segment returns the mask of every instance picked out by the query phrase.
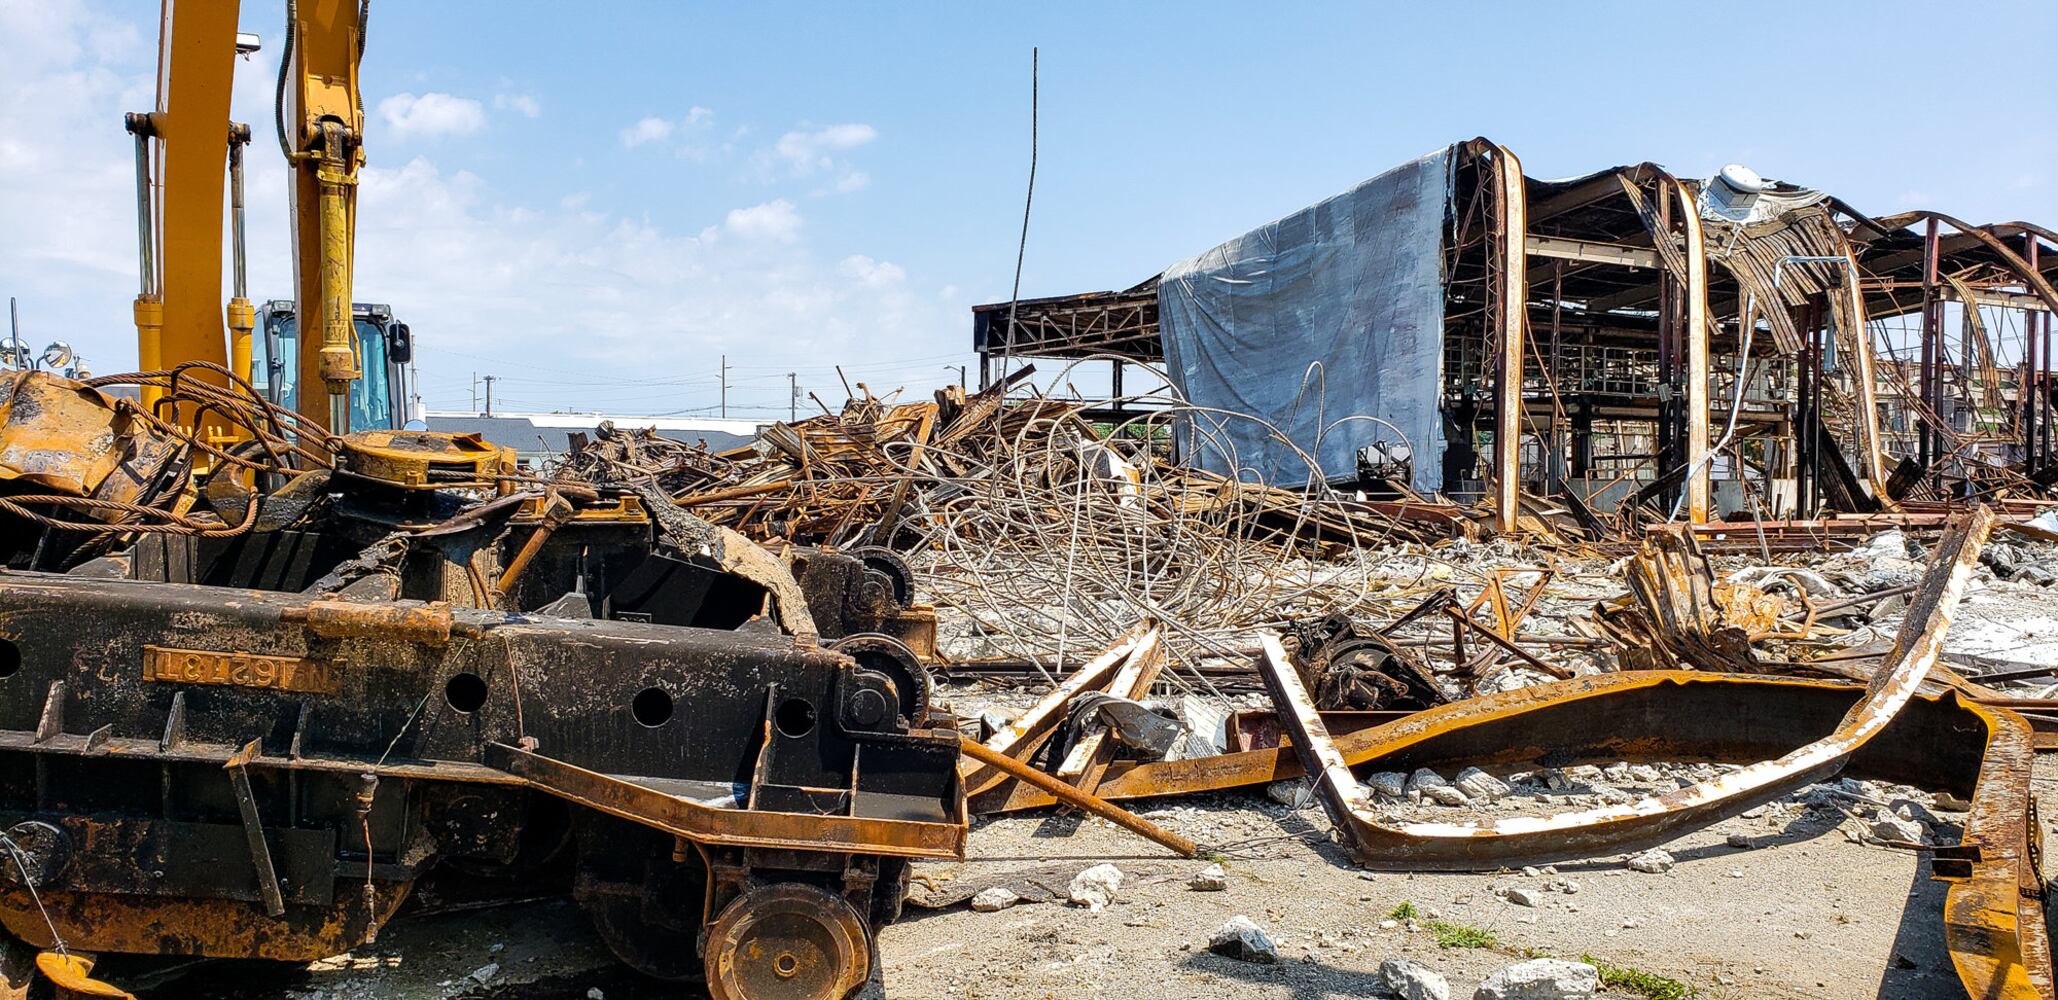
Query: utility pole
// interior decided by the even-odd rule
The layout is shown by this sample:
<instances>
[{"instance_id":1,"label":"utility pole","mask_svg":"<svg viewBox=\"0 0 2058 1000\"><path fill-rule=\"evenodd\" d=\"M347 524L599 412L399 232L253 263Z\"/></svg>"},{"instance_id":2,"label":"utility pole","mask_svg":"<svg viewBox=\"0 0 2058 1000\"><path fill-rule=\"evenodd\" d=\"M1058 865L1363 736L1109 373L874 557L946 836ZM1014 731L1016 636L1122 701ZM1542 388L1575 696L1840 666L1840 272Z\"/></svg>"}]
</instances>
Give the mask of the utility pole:
<instances>
[{"instance_id":1,"label":"utility pole","mask_svg":"<svg viewBox=\"0 0 2058 1000\"><path fill-rule=\"evenodd\" d=\"M15 339L19 340L19 326L17 301L14 296L10 296L9 302L10 322L10 326L11 336Z\"/></svg>"},{"instance_id":2,"label":"utility pole","mask_svg":"<svg viewBox=\"0 0 2058 1000\"><path fill-rule=\"evenodd\" d=\"M797 405L799 394L797 383L797 372L788 372L790 393L789 398L789 423L797 421Z\"/></svg>"},{"instance_id":3,"label":"utility pole","mask_svg":"<svg viewBox=\"0 0 2058 1000\"><path fill-rule=\"evenodd\" d=\"M726 360L726 354L721 354L720 359L720 416L726 419L726 373L727 369Z\"/></svg>"},{"instance_id":4,"label":"utility pole","mask_svg":"<svg viewBox=\"0 0 2058 1000\"><path fill-rule=\"evenodd\" d=\"M492 384L498 377L490 374L482 377L485 387L485 407L483 415L487 417L492 417Z\"/></svg>"},{"instance_id":5,"label":"utility pole","mask_svg":"<svg viewBox=\"0 0 2058 1000\"><path fill-rule=\"evenodd\" d=\"M961 390L968 390L968 386L967 365L960 364L957 366L960 376L960 384Z\"/></svg>"},{"instance_id":6,"label":"utility pole","mask_svg":"<svg viewBox=\"0 0 2058 1000\"><path fill-rule=\"evenodd\" d=\"M476 414L480 412L479 408L478 391L478 375L475 370L472 374L472 401L471 412Z\"/></svg>"}]
</instances>

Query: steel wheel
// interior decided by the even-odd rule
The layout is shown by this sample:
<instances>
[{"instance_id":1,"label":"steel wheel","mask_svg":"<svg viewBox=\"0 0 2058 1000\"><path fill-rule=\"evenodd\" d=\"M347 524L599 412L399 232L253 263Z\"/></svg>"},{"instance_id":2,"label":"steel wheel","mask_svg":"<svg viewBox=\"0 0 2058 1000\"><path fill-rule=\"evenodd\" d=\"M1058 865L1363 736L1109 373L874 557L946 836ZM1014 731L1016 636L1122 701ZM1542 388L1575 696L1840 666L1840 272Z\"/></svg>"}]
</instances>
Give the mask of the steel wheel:
<instances>
[{"instance_id":1,"label":"steel wheel","mask_svg":"<svg viewBox=\"0 0 2058 1000\"><path fill-rule=\"evenodd\" d=\"M711 926L706 948L707 985L713 1000L842 1000L865 983L871 967L871 946L864 923L846 901L826 890L810 885L787 883L752 890L730 903Z\"/></svg>"}]
</instances>

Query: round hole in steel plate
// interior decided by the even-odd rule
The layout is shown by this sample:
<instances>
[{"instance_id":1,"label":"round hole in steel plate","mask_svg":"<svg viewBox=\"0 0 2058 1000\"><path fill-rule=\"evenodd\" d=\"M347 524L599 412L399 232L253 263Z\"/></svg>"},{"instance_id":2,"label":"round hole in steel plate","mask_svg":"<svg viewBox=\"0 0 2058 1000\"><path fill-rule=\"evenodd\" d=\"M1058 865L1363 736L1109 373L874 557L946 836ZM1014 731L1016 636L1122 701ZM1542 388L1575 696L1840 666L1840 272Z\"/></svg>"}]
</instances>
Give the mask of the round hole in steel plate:
<instances>
[{"instance_id":1,"label":"round hole in steel plate","mask_svg":"<svg viewBox=\"0 0 2058 1000\"><path fill-rule=\"evenodd\" d=\"M663 725L673 716L674 702L669 693L658 687L651 687L640 691L631 701L632 715L638 723L646 727L653 728Z\"/></svg>"},{"instance_id":2,"label":"round hole in steel plate","mask_svg":"<svg viewBox=\"0 0 2058 1000\"><path fill-rule=\"evenodd\" d=\"M774 723L779 732L787 737L796 738L808 735L816 725L817 714L813 706L802 698L789 698L781 703L774 712Z\"/></svg>"},{"instance_id":3,"label":"round hole in steel plate","mask_svg":"<svg viewBox=\"0 0 2058 1000\"><path fill-rule=\"evenodd\" d=\"M446 683L445 692L447 704L455 711L468 714L476 711L485 704L488 694L487 684L480 676L470 673L460 673L455 675Z\"/></svg>"}]
</instances>

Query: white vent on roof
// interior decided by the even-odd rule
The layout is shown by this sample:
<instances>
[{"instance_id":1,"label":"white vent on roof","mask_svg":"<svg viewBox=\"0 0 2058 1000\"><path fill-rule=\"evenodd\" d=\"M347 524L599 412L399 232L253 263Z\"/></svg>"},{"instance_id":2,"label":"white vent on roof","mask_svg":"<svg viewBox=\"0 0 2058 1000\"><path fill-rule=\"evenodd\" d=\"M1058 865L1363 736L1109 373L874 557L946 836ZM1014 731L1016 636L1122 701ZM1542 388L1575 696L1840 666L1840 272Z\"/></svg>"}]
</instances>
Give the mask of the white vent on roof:
<instances>
[{"instance_id":1,"label":"white vent on roof","mask_svg":"<svg viewBox=\"0 0 2058 1000\"><path fill-rule=\"evenodd\" d=\"M1727 164L1707 184L1705 190L1705 203L1708 210L1717 216L1739 222L1748 218L1759 197L1767 189L1768 183L1753 170L1740 164Z\"/></svg>"}]
</instances>

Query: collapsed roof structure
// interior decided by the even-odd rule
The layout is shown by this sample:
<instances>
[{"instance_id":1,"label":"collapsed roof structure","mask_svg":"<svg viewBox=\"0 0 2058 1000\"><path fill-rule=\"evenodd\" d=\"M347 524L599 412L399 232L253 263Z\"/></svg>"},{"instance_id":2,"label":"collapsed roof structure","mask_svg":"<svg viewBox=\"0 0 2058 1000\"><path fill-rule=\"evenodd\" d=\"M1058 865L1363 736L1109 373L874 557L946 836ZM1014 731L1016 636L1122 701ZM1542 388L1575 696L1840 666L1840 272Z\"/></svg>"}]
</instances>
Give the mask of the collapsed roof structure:
<instances>
[{"instance_id":1,"label":"collapsed roof structure","mask_svg":"<svg viewBox=\"0 0 2058 1000\"><path fill-rule=\"evenodd\" d=\"M1768 520L1887 510L1971 496L2000 500L2045 492L2055 481L2051 312L2058 311L2058 235L2026 222L1974 225L1931 211L1870 218L1829 193L1763 179L1736 165L1707 180L1678 177L1655 163L1615 167L1565 181L1531 179L1509 149L1481 137L1446 147L1172 267L1129 289L988 304L972 310L983 376L1004 357L1113 360L1117 398L1125 364L1157 365L1186 402L1259 416L1282 434L1231 430L1187 442L1190 463L1218 472L1287 475L1281 451L1300 454L1333 481L1352 477L1366 448L1406 460L1398 486L1491 510L1501 530L1514 530L1525 494L1589 512L1623 510L1700 524L1732 515Z\"/></svg>"}]
</instances>

